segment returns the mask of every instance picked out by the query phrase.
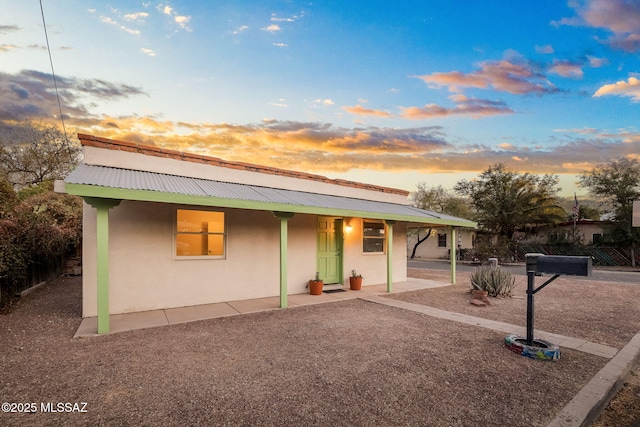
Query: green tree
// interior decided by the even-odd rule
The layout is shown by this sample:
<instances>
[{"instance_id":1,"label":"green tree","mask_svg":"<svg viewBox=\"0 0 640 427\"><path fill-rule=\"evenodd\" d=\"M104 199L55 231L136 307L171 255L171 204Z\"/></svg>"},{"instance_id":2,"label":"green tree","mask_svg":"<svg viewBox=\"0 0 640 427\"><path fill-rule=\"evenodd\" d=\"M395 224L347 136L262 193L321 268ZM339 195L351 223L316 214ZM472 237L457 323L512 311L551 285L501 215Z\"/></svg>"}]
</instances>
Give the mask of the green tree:
<instances>
[{"instance_id":1,"label":"green tree","mask_svg":"<svg viewBox=\"0 0 640 427\"><path fill-rule=\"evenodd\" d=\"M463 198L457 196L450 191L441 186L429 187L425 182L417 183L417 190L410 195L411 202L414 206L419 208L462 218L469 218L471 213L468 202ZM433 229L429 228L424 229L426 234L422 237L419 236L423 228L418 228L413 232L417 237L417 241L413 248L410 258L413 259L418 247L432 235Z\"/></svg>"},{"instance_id":2,"label":"green tree","mask_svg":"<svg viewBox=\"0 0 640 427\"><path fill-rule=\"evenodd\" d=\"M457 183L454 188L457 193L469 198L474 214L474 218L483 229L494 232L511 240L516 230L524 230L536 226L554 224L565 219L566 212L558 204L557 199L558 185L558 177L554 175L548 175L540 176L527 173L521 174L510 170L502 163L491 166L476 179L472 180L464 180Z\"/></svg>"},{"instance_id":3,"label":"green tree","mask_svg":"<svg viewBox=\"0 0 640 427\"><path fill-rule=\"evenodd\" d=\"M441 186L429 187L424 181L417 185L417 190L410 195L410 199L413 205L419 208L462 218L470 218L471 212L468 200L461 197L457 196L450 191Z\"/></svg>"},{"instance_id":4,"label":"green tree","mask_svg":"<svg viewBox=\"0 0 640 427\"><path fill-rule=\"evenodd\" d=\"M591 194L599 199L602 206L606 207L615 214L615 223L611 228L612 239L622 245L628 245L631 249L631 257L632 265L635 266L635 256L636 248L640 240L640 230L632 228L632 217L633 201L640 199L640 162L634 159L621 158L610 162L596 165L592 170L583 172L579 177L580 185L588 189Z\"/></svg>"},{"instance_id":5,"label":"green tree","mask_svg":"<svg viewBox=\"0 0 640 427\"><path fill-rule=\"evenodd\" d=\"M63 133L56 127L40 123L35 123L31 121L25 121L15 128L12 136L0 137L0 174L17 188L24 188L39 184L45 181L65 178L68 173L78 162L80 153L80 147L78 143L67 139Z\"/></svg>"},{"instance_id":6,"label":"green tree","mask_svg":"<svg viewBox=\"0 0 640 427\"><path fill-rule=\"evenodd\" d=\"M591 220L599 220L601 213L599 209L584 204L580 204L578 214L578 220L590 219ZM567 215L567 221L574 221L574 216L573 211Z\"/></svg>"}]
</instances>

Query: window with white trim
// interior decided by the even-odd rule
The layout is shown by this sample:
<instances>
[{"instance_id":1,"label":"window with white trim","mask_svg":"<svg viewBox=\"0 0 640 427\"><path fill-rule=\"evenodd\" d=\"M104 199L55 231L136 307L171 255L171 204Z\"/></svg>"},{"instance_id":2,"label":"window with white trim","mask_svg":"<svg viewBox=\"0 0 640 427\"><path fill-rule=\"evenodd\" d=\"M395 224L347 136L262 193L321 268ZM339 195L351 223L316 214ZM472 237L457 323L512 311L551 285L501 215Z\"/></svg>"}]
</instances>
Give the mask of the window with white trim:
<instances>
[{"instance_id":1,"label":"window with white trim","mask_svg":"<svg viewBox=\"0 0 640 427\"><path fill-rule=\"evenodd\" d=\"M437 235L438 239L438 247L447 247L447 234L439 234Z\"/></svg>"},{"instance_id":2,"label":"window with white trim","mask_svg":"<svg viewBox=\"0 0 640 427\"><path fill-rule=\"evenodd\" d=\"M384 223L380 221L371 221L363 220L363 253L384 253L386 245L386 236Z\"/></svg>"},{"instance_id":3,"label":"window with white trim","mask_svg":"<svg viewBox=\"0 0 640 427\"><path fill-rule=\"evenodd\" d=\"M192 257L225 258L226 238L225 213L221 212L178 209L176 216L175 249L175 255L178 257Z\"/></svg>"}]
</instances>

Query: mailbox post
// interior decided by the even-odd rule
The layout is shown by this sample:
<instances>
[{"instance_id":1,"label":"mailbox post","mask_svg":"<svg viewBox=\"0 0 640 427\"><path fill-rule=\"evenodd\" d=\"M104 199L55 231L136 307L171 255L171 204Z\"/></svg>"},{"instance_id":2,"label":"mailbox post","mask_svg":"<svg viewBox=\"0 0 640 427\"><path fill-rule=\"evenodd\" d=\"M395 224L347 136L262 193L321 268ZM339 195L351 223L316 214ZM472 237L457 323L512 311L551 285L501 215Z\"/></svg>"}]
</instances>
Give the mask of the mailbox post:
<instances>
[{"instance_id":1,"label":"mailbox post","mask_svg":"<svg viewBox=\"0 0 640 427\"><path fill-rule=\"evenodd\" d=\"M592 261L591 257L585 256L558 256L539 254L526 254L527 286L527 322L526 341L527 345L534 345L534 339L533 335L534 325L534 295L539 291L561 275L587 276L591 276L592 272ZM535 283L535 276L540 276L545 273L554 275L552 277L537 288L534 289Z\"/></svg>"}]
</instances>

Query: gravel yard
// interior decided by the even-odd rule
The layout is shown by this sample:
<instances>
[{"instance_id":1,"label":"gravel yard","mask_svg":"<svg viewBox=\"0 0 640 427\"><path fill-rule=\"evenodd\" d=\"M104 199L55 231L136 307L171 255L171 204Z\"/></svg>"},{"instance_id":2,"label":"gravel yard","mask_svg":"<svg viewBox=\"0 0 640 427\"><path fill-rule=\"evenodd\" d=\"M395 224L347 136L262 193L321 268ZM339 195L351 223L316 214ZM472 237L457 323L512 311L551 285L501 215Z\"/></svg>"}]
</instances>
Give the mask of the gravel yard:
<instances>
[{"instance_id":1,"label":"gravel yard","mask_svg":"<svg viewBox=\"0 0 640 427\"><path fill-rule=\"evenodd\" d=\"M0 413L0 425L297 425L367 426L376 425L483 426L544 426L607 363L607 359L567 349L558 362L536 362L507 351L502 344L503 334L360 300L352 300L229 317L83 339L71 338L80 322L80 279L76 277L52 282L23 298L13 312L0 316L0 341L2 345L0 392L2 402L36 403L36 413ZM640 329L639 303L640 287L626 287L623 295L596 287L594 293L580 292L559 280L536 295L536 328L620 347ZM459 274L460 285L401 294L396 297L455 311L523 325L524 315L511 305L524 303L519 299L503 300L488 308L470 307L464 292L466 280ZM44 413L40 404L86 402L86 413ZM554 300L554 309L546 308L545 296Z\"/></svg>"}]
</instances>

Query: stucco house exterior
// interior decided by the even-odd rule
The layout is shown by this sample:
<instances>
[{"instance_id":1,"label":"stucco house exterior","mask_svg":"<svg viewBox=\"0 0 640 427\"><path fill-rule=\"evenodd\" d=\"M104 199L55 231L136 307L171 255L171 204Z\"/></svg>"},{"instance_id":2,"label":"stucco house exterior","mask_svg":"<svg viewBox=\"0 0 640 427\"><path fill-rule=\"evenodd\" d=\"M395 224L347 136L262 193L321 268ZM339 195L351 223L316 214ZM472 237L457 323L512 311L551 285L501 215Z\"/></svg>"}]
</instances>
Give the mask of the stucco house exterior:
<instances>
[{"instance_id":1,"label":"stucco house exterior","mask_svg":"<svg viewBox=\"0 0 640 427\"><path fill-rule=\"evenodd\" d=\"M566 241L575 241L583 245L590 245L602 243L604 238L609 232L608 227L613 223L610 221L600 221L587 219L583 219L575 222L571 221L567 221L556 225L539 229L535 238L541 239L544 243L551 244Z\"/></svg>"},{"instance_id":2,"label":"stucco house exterior","mask_svg":"<svg viewBox=\"0 0 640 427\"><path fill-rule=\"evenodd\" d=\"M344 285L353 269L365 276L366 284L386 284L390 292L393 282L406 281L407 226L427 225L448 228L453 240L458 227L475 227L475 222L418 209L409 205L407 191L251 164L225 161L217 158L80 134L84 152L84 161L62 182L57 183L57 190L84 198L83 229L83 317L97 317L99 334L109 332L109 315L267 297L279 296L281 308L287 307L289 294L305 293L308 281L318 272L326 284ZM455 280L455 263L452 263L452 280Z\"/></svg>"},{"instance_id":3,"label":"stucco house exterior","mask_svg":"<svg viewBox=\"0 0 640 427\"><path fill-rule=\"evenodd\" d=\"M476 230L464 228L457 230L455 239L452 238L452 229L449 227L433 227L429 236L424 242L420 244L416 250L415 258L448 259L452 250L469 249L475 248L476 238ZM413 249L419 238L422 239L427 235L428 228L409 228L407 235L407 251L409 255L412 253Z\"/></svg>"}]
</instances>

